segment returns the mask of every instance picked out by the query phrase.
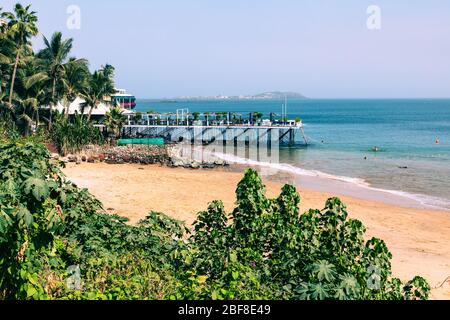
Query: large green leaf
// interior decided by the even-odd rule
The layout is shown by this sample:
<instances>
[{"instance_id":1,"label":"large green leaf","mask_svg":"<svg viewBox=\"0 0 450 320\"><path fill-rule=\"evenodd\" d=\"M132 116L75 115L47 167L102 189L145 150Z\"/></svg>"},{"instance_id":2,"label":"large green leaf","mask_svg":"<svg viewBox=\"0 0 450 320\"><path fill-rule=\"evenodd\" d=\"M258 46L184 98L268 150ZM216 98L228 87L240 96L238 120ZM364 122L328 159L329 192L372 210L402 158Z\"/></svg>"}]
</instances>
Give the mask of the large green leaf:
<instances>
[{"instance_id":1,"label":"large green leaf","mask_svg":"<svg viewBox=\"0 0 450 320\"><path fill-rule=\"evenodd\" d=\"M27 194L32 194L36 199L37 200L42 200L48 197L50 192L50 190L48 186L44 180L39 178L33 177L31 177L26 180L24 184L24 192Z\"/></svg>"},{"instance_id":2,"label":"large green leaf","mask_svg":"<svg viewBox=\"0 0 450 320\"><path fill-rule=\"evenodd\" d=\"M26 207L22 206L18 208L17 215L18 220L29 228L30 228L33 222L33 217L29 210Z\"/></svg>"},{"instance_id":3,"label":"large green leaf","mask_svg":"<svg viewBox=\"0 0 450 320\"><path fill-rule=\"evenodd\" d=\"M316 275L319 280L321 281L325 280L329 282L333 280L335 277L336 272L335 269L334 265L331 264L324 260L322 260L312 265L312 272Z\"/></svg>"},{"instance_id":4,"label":"large green leaf","mask_svg":"<svg viewBox=\"0 0 450 320\"><path fill-rule=\"evenodd\" d=\"M10 226L12 225L13 221L8 211L10 212L13 210L8 210L0 209L0 241L2 241L7 240L3 237L5 237Z\"/></svg>"}]
</instances>

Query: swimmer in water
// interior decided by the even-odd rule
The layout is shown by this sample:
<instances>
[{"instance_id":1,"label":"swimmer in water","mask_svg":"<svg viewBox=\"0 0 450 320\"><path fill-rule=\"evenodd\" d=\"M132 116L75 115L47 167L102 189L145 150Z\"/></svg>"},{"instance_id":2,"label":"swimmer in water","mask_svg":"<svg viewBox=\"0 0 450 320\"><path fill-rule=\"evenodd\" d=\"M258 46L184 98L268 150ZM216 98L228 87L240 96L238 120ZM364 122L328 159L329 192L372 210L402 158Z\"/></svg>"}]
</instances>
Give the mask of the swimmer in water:
<instances>
[{"instance_id":1,"label":"swimmer in water","mask_svg":"<svg viewBox=\"0 0 450 320\"><path fill-rule=\"evenodd\" d=\"M440 144L440 142L439 138L436 138L436 142L434 143L439 144Z\"/></svg>"}]
</instances>

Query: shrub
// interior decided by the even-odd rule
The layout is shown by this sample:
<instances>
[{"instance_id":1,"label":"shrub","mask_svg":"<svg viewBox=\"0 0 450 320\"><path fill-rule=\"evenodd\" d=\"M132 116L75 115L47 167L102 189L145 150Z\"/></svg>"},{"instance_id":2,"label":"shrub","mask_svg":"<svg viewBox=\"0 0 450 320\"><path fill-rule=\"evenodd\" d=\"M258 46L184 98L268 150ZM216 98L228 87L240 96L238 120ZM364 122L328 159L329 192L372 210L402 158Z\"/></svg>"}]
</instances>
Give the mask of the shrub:
<instances>
[{"instance_id":1,"label":"shrub","mask_svg":"<svg viewBox=\"0 0 450 320\"><path fill-rule=\"evenodd\" d=\"M186 281L188 287L193 287L188 298L266 299L427 299L430 288L424 279L417 277L403 286L398 279L391 277L391 254L382 240L374 238L364 242L365 229L361 221L349 219L345 206L337 197L327 200L324 210L311 210L299 216L298 208L300 198L294 186L285 185L278 199L266 199L264 192L264 187L260 178L254 170L248 170L237 188L237 207L230 216L226 215L221 202L212 202L207 212L200 213L195 224L195 232L191 238L193 258L189 260L189 277ZM202 283L193 286L193 279L203 279ZM245 290L251 290L251 294Z\"/></svg>"},{"instance_id":2,"label":"shrub","mask_svg":"<svg viewBox=\"0 0 450 320\"><path fill-rule=\"evenodd\" d=\"M62 155L73 153L77 153L83 150L87 145L94 144L104 144L104 139L99 129L95 128L93 124L82 116L77 114L72 120L66 118L62 115L55 116L55 121L51 128L49 135L50 138Z\"/></svg>"},{"instance_id":3,"label":"shrub","mask_svg":"<svg viewBox=\"0 0 450 320\"><path fill-rule=\"evenodd\" d=\"M424 278L416 277L405 284L391 275L391 254L383 241L375 238L364 241L365 228L361 222L349 218L344 204L337 198L328 199L323 210L312 210L300 215L299 210L300 197L294 186L286 185L277 199L267 199L261 179L254 170L248 170L237 188L237 206L230 215L226 213L222 202L213 200L207 211L199 213L192 234L180 223L160 213L153 213L135 225L130 225L125 217L103 214L101 203L85 190L81 190L66 180L58 167L63 164L51 160L49 153L40 143L15 142L0 145L0 299L278 299L427 299L430 288ZM81 288L70 289L64 284L70 274L68 266L80 266Z\"/></svg>"}]
</instances>

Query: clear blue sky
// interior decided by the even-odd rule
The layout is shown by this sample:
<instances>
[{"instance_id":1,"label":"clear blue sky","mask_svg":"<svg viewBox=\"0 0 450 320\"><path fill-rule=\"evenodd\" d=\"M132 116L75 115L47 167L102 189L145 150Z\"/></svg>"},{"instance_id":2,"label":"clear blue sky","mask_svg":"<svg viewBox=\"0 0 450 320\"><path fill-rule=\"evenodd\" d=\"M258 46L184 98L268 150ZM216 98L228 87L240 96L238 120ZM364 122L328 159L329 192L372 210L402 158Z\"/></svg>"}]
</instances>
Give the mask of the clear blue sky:
<instances>
[{"instance_id":1,"label":"clear blue sky","mask_svg":"<svg viewBox=\"0 0 450 320\"><path fill-rule=\"evenodd\" d=\"M50 36L53 31L60 30L67 37L73 37L75 41L74 54L89 59L94 69L107 62L115 66L117 73L117 84L142 98L225 94L229 95L250 94L273 90L297 91L314 98L450 97L450 0L444 0L248 0L206 1L166 0L162 1L136 0L29 0L33 7L39 14L39 26L43 34ZM373 3L382 9L382 28L378 31L368 30L366 8ZM73 3L81 8L81 30L68 30L66 8ZM0 5L9 10L14 1L0 0ZM37 48L42 46L41 39L34 41Z\"/></svg>"}]
</instances>

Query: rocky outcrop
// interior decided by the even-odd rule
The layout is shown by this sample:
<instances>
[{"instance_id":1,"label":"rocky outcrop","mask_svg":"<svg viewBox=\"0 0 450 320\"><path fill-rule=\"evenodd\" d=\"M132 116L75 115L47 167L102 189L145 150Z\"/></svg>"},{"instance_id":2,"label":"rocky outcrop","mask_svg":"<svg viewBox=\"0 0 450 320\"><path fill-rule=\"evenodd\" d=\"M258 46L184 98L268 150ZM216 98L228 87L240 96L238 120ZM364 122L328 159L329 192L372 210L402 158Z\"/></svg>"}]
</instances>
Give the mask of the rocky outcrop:
<instances>
[{"instance_id":1,"label":"rocky outcrop","mask_svg":"<svg viewBox=\"0 0 450 320\"><path fill-rule=\"evenodd\" d=\"M152 146L136 145L130 145L128 146L89 146L83 153L75 155L68 155L63 158L58 159L64 162L70 162L79 164L82 162L94 163L103 162L110 164L121 164L128 163L145 164L156 164L165 165L171 167L181 167L194 169L209 168L213 168L219 166L229 165L222 160L215 158L211 158L199 160L192 156L186 156L177 145ZM56 154L52 157L56 158Z\"/></svg>"},{"instance_id":2,"label":"rocky outcrop","mask_svg":"<svg viewBox=\"0 0 450 320\"><path fill-rule=\"evenodd\" d=\"M174 146L169 150L169 155L170 161L169 166L174 167L181 167L193 169L207 169L214 168L220 166L228 166L228 163L216 157L210 155L206 157L204 153L200 153L201 157L197 156L197 152L192 152L192 150L188 150L188 152L182 152L186 150L184 150L179 146Z\"/></svg>"}]
</instances>

